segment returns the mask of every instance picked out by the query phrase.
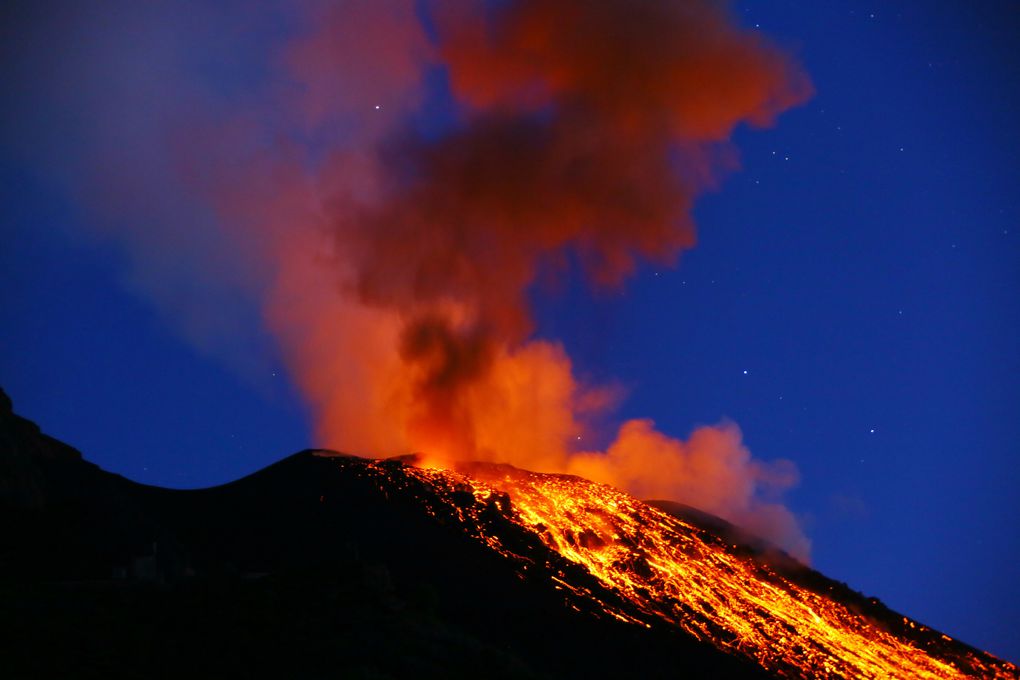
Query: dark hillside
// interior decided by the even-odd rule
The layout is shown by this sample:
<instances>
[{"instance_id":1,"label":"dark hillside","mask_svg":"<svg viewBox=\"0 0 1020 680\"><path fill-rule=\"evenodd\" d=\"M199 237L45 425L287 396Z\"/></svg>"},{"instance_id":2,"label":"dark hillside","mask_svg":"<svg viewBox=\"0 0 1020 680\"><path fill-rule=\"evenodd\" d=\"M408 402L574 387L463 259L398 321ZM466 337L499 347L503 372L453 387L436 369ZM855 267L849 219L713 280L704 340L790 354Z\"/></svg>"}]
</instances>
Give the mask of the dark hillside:
<instances>
[{"instance_id":1,"label":"dark hillside","mask_svg":"<svg viewBox=\"0 0 1020 680\"><path fill-rule=\"evenodd\" d=\"M75 450L46 436L7 407L0 415L0 519L8 537L0 555L0 652L6 677L438 677L768 677L758 668L667 627L638 628L575 606L540 569L525 579L509 563L468 536L456 524L421 511L429 489L409 486L401 496L390 496L357 472L365 460L326 458L308 450L236 482L199 491L172 491L137 484L85 462ZM577 570L530 536L506 526L506 539L550 569Z\"/></svg>"}]
</instances>

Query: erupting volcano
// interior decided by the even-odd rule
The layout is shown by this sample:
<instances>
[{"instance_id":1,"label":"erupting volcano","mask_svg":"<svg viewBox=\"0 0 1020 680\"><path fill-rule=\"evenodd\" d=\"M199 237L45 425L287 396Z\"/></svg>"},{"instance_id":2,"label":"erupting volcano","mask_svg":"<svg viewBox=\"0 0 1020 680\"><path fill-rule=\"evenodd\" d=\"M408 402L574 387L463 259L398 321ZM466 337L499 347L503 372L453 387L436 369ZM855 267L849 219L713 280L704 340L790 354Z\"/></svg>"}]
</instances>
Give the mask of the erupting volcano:
<instances>
[{"instance_id":1,"label":"erupting volcano","mask_svg":"<svg viewBox=\"0 0 1020 680\"><path fill-rule=\"evenodd\" d=\"M262 676L324 668L342 675L358 664L401 677L413 673L459 675L472 656L456 660L436 650L468 650L504 667L504 677L613 677L626 668L645 677L1018 678L1018 668L944 635L822 576L777 549L710 515L674 503L644 502L616 489L572 475L528 472L505 464L461 463L449 469L426 466L416 455L377 461L324 451L304 452L231 485L198 491L172 491L138 485L83 462L76 451L39 433L38 427L6 411L0 414L0 514L12 531L0 564L9 623L0 647L15 675L32 667L34 677L68 672L68 663L105 664L120 674L145 664L147 651L173 647L168 673L210 663L226 672ZM106 613L43 660L33 653L45 633L73 627L96 606ZM225 646L211 654L202 627L194 628L195 606ZM402 635L403 654L385 651L392 634ZM137 638L127 649L118 641L125 635ZM247 625L230 628L243 611Z\"/></svg>"},{"instance_id":2,"label":"erupting volcano","mask_svg":"<svg viewBox=\"0 0 1020 680\"><path fill-rule=\"evenodd\" d=\"M122 8L112 30L86 13L54 22L26 7L14 69L53 71L32 96L61 110L51 121L73 123L61 178L83 202L89 225L120 244L135 288L154 302L202 352L222 359L253 388L270 377L301 416L308 450L225 486L183 492L147 487L102 471L18 416L0 398L0 516L15 530L0 554L0 665L70 675L84 656L90 668L150 676L149 657L170 659L167 675L191 675L215 635L217 674L382 677L474 673L480 677L713 676L808 678L1020 678L1018 668L896 612L811 569L806 523L786 502L801 476L793 459L755 457L718 399L685 439L666 432L688 413L664 398L647 401L660 424L619 407L641 380L616 383L584 352L596 326L570 336L542 324L578 296L595 308L601 295L617 295L646 268L671 269L696 244L695 204L741 168L735 135L766 129L814 97L814 84L796 55L723 2L709 0L554 0L330 2L299 0L260 5L250 23L234 5L163 27L163 9ZM781 374L792 356L813 353L801 375L832 362L823 340L809 350L775 332L770 364ZM821 318L831 303L820 295L796 299L822 339L845 328ZM62 656L39 651L40 642L81 630ZM670 340L659 348L654 370L685 350ZM656 313L684 319L683 305L662 296ZM190 47L220 36L232 48L192 54ZM782 222L769 217L754 238L773 240ZM749 317L744 348L760 344L753 323L783 324ZM48 53L56 45L71 45L75 56ZM737 413L750 433L754 408ZM859 246L839 240L840 257ZM755 260L761 273L783 267ZM716 280L696 294L710 300ZM814 240L796 256L811 259Z\"/></svg>"}]
</instances>

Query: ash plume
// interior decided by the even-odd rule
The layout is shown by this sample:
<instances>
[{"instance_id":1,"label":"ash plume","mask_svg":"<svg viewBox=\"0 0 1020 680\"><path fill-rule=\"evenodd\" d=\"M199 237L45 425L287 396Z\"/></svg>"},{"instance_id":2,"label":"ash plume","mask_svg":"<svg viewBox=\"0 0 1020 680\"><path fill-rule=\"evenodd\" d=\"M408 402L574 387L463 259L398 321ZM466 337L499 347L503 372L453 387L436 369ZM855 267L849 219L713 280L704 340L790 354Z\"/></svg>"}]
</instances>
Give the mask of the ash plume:
<instances>
[{"instance_id":1,"label":"ash plume","mask_svg":"<svg viewBox=\"0 0 1020 680\"><path fill-rule=\"evenodd\" d=\"M95 222L121 241L152 281L141 288L181 320L218 295L183 302L160 293L197 280L224 297L241 296L261 311L314 415L319 444L373 456L419 450L430 458L504 461L535 470L580 472L642 494L654 478L656 495L687 501L763 532L805 557L807 544L790 513L772 499L795 479L749 458L734 427L701 428L686 442L670 439L642 420L625 423L607 452L577 452L573 445L593 424L605 421L622 395L613 387L581 383L562 344L538 339L527 297L540 277L568 270L562 262L576 259L593 287L619 287L644 262L671 264L696 242L690 207L737 164L728 138L738 125L764 126L811 95L809 81L790 57L755 31L743 30L717 2L522 0L486 7L480 3L351 2L268 5L237 30L238 4L208 14L199 27L162 4L142 11L126 4L117 9L127 34L108 35L102 26L30 25L35 32L74 35L96 82L77 83L70 100L90 103L82 115L100 121L108 110L138 125L105 126L100 140L86 123L76 135L87 143L68 175L91 178L72 187L100 205ZM151 57L170 93L188 92L185 100L124 88L111 103L92 101L109 56L151 33L166 50ZM145 132L138 157L108 169L120 129ZM225 68L243 56L254 65L228 77L233 89L218 89L199 53ZM135 186L160 200L130 201L126 190ZM157 170L138 176L148 154L158 158ZM231 51L209 44L221 28ZM153 123L150 110L164 97L168 107ZM185 207L203 219L177 218Z\"/></svg>"}]
</instances>

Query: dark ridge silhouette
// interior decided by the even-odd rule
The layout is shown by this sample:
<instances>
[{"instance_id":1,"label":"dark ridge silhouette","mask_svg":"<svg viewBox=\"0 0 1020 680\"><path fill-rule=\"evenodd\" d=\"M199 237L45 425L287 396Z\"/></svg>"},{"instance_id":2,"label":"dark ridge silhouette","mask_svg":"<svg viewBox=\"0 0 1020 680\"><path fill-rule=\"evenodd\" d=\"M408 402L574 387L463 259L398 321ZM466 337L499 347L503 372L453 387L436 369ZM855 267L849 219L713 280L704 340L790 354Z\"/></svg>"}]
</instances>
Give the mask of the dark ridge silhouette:
<instances>
[{"instance_id":1,"label":"dark ridge silhouette","mask_svg":"<svg viewBox=\"0 0 1020 680\"><path fill-rule=\"evenodd\" d=\"M306 450L231 484L202 490L175 491L138 484L86 462L76 450L42 434L32 422L13 414L5 394L0 405L0 520L5 536L0 553L0 654L5 678L74 677L329 677L358 678L451 677L520 678L661 677L769 677L757 667L663 625L648 630L567 606L565 595L539 573L523 581L507 561L464 534L455 524L423 514L419 497L427 488L390 498L356 472L365 460L327 458ZM508 534L508 540L565 568L577 570L529 536Z\"/></svg>"},{"instance_id":2,"label":"dark ridge silhouette","mask_svg":"<svg viewBox=\"0 0 1020 680\"><path fill-rule=\"evenodd\" d=\"M242 677L727 678L805 677L805 671L787 660L771 674L749 660L722 652L596 579L586 568L565 558L520 522L505 492L480 498L448 476L445 488L413 470L414 456L377 461L320 450L305 450L233 483L200 490L170 490L136 483L88 463L76 449L43 434L35 424L14 414L8 396L0 391L0 675L5 678L78 677ZM671 501L646 502L684 521L706 543L756 564L754 580L789 589L792 584L838 602L891 634L973 676L989 668L999 677L1017 677L1016 668L905 617L806 566L761 539L711 514ZM504 465L471 463L461 466L474 478L526 475L589 483L569 475L541 476ZM500 551L485 543L496 536Z\"/></svg>"}]
</instances>

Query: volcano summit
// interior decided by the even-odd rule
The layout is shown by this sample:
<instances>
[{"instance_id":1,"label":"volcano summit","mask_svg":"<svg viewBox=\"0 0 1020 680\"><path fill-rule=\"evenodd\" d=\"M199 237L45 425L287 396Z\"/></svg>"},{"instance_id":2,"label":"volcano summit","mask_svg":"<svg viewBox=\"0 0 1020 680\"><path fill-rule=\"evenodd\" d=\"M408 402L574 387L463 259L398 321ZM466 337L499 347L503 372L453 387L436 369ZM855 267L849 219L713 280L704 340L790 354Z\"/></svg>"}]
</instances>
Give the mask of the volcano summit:
<instances>
[{"instance_id":1,"label":"volcano summit","mask_svg":"<svg viewBox=\"0 0 1020 680\"><path fill-rule=\"evenodd\" d=\"M948 677L1019 677L1016 667L902 616L713 517L678 504L640 501L622 492L575 476L529 472L504 464L468 463L449 469L422 466L414 456L377 461L322 451L304 451L237 482L204 490L178 491L143 486L97 468L8 409L2 419L0 501L9 539L0 558L4 613L0 653L13 677L190 675L356 677L456 676L517 677Z\"/></svg>"}]
</instances>

